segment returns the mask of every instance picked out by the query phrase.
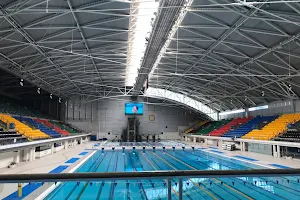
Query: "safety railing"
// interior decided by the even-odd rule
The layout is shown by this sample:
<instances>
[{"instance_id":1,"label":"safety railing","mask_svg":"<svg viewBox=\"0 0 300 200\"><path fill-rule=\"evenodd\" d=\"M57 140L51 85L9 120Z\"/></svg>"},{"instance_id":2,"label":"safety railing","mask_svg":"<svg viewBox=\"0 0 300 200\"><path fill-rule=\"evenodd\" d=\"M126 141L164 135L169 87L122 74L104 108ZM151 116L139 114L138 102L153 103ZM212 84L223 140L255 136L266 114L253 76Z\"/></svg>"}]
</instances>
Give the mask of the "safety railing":
<instances>
[{"instance_id":1,"label":"safety railing","mask_svg":"<svg viewBox=\"0 0 300 200\"><path fill-rule=\"evenodd\" d=\"M300 169L254 169L252 170L189 170L167 171L120 172L92 173L40 174L6 174L0 175L0 185L18 183L19 189L19 193L22 197L22 184L29 183L41 188L33 199L105 199L115 199L180 199L203 199L228 199L235 198L248 199L269 198L281 196L288 199L297 199L297 192L300 185ZM57 187L61 187L57 192L52 192ZM69 184L66 188L64 192L64 185ZM230 196L220 196L226 194Z\"/></svg>"}]
</instances>

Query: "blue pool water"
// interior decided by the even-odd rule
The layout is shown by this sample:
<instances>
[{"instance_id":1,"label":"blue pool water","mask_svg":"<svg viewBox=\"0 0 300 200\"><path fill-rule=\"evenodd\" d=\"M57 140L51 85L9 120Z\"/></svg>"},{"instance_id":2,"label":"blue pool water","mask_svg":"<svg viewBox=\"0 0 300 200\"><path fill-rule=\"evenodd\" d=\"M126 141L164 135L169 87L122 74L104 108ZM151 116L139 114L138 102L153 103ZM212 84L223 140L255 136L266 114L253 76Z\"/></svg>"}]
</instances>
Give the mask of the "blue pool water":
<instances>
[{"instance_id":1,"label":"blue pool water","mask_svg":"<svg viewBox=\"0 0 300 200\"><path fill-rule=\"evenodd\" d=\"M150 150L144 153L136 149L134 153L128 150L123 153L120 151L106 151L102 154L99 150L85 163L76 172L121 172L144 171L173 170L192 170L196 169L203 170L253 169L262 167L248 163L203 151L168 151L156 150L155 154ZM299 194L300 190L300 184L297 177L270 177L266 178L254 177L245 177L233 178L192 178L183 180L183 198L191 200L202 199L226 199L230 200L249 199L291 199L295 200L300 198ZM75 200L83 199L91 200L95 199L99 200L110 199L129 199L133 200L146 199L150 200L155 199L167 200L167 189L165 180L150 179L148 180L140 180L116 181L110 180L95 182L74 182L64 183L58 186L52 193L47 196L46 200L53 200L62 199ZM178 179L172 179L172 199L178 199Z\"/></svg>"}]
</instances>

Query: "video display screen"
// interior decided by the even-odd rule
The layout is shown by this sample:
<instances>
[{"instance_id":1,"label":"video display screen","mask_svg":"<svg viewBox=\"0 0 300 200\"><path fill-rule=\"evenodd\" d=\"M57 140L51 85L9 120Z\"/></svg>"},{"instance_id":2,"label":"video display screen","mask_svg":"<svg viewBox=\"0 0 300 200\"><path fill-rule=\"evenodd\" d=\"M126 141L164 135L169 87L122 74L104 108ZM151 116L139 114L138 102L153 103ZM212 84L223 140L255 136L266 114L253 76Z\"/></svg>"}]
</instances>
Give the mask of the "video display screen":
<instances>
[{"instance_id":1,"label":"video display screen","mask_svg":"<svg viewBox=\"0 0 300 200\"><path fill-rule=\"evenodd\" d=\"M125 114L128 115L143 115L144 110L143 109L143 104L141 103L125 103Z\"/></svg>"}]
</instances>

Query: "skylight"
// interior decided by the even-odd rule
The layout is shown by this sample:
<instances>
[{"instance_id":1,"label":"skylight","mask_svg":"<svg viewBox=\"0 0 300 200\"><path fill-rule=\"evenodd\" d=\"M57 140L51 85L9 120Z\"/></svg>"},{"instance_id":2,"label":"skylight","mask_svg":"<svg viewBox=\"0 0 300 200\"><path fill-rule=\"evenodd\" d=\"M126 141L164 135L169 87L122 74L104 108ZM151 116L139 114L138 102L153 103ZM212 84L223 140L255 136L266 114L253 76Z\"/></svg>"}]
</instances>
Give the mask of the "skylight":
<instances>
[{"instance_id":1,"label":"skylight","mask_svg":"<svg viewBox=\"0 0 300 200\"><path fill-rule=\"evenodd\" d=\"M185 95L178 93L173 92L168 90L157 88L155 88L149 87L144 95L150 97L154 97L162 99L167 99L171 100L184 104L197 110L207 115L212 118L212 119L217 120L217 112L209 107L200 102Z\"/></svg>"},{"instance_id":2,"label":"skylight","mask_svg":"<svg viewBox=\"0 0 300 200\"><path fill-rule=\"evenodd\" d=\"M143 55L147 46L147 42L146 38L149 38L155 18L155 14L158 10L159 2L154 0L133 0L131 7L131 15L129 27L129 39L127 56L126 71L126 86L133 86L138 75L138 69L140 68Z\"/></svg>"}]
</instances>

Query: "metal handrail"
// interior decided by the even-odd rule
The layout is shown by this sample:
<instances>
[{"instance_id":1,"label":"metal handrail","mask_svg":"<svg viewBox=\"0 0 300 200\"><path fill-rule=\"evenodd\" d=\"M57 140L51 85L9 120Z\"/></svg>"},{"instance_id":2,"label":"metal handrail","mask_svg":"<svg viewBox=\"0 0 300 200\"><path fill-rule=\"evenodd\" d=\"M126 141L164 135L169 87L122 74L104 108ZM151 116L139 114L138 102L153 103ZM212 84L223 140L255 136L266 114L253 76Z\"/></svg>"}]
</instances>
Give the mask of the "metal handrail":
<instances>
[{"instance_id":1,"label":"metal handrail","mask_svg":"<svg viewBox=\"0 0 300 200\"><path fill-rule=\"evenodd\" d=\"M300 169L255 169L251 170L190 170L168 171L162 171L126 172L113 172L91 173L72 173L50 174L4 174L0 175L0 183L18 183L41 182L60 182L83 181L116 180L143 179L161 179L184 178L213 178L236 177L267 177L290 176L300 176Z\"/></svg>"}]
</instances>

